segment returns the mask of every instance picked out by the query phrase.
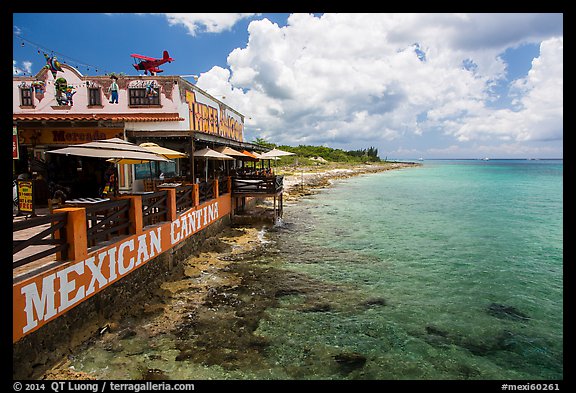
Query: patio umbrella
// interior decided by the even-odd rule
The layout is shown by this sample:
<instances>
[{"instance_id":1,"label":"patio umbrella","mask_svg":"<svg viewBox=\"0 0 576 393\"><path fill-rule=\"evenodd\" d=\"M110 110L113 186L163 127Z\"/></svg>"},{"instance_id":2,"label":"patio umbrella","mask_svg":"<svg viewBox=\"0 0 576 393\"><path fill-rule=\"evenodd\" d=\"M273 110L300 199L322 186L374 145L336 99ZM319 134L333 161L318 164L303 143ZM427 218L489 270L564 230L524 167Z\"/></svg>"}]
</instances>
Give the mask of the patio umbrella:
<instances>
[{"instance_id":1,"label":"patio umbrella","mask_svg":"<svg viewBox=\"0 0 576 393\"><path fill-rule=\"evenodd\" d=\"M111 138L103 140L94 140L94 141L49 151L46 153L70 155L85 157L93 157L106 159L116 164L131 164L155 161L162 161L169 162L170 160L163 156L152 152L142 147L119 138Z\"/></svg>"},{"instance_id":2,"label":"patio umbrella","mask_svg":"<svg viewBox=\"0 0 576 393\"><path fill-rule=\"evenodd\" d=\"M216 160L233 160L235 159L227 155L214 150L207 147L207 148L202 149L194 152L194 157L202 157L206 159L206 180L207 182L208 172L208 161L209 159Z\"/></svg>"},{"instance_id":3,"label":"patio umbrella","mask_svg":"<svg viewBox=\"0 0 576 393\"><path fill-rule=\"evenodd\" d=\"M46 153L90 157L94 157L108 159L116 163L139 163L153 161L171 161L167 158L157 154L137 145L118 138L112 138L104 140L97 140L87 143L70 146L64 148L48 151Z\"/></svg>"},{"instance_id":4,"label":"patio umbrella","mask_svg":"<svg viewBox=\"0 0 576 393\"><path fill-rule=\"evenodd\" d=\"M152 152L163 156L169 159L184 158L188 156L186 153L181 152L164 147L152 142L145 142L138 145ZM152 165L150 160L149 162L150 176L152 176Z\"/></svg>"},{"instance_id":5,"label":"patio umbrella","mask_svg":"<svg viewBox=\"0 0 576 393\"><path fill-rule=\"evenodd\" d=\"M266 158L283 157L281 156L295 155L295 153L291 152L289 152L274 148L274 149L271 150L260 155Z\"/></svg>"},{"instance_id":6,"label":"patio umbrella","mask_svg":"<svg viewBox=\"0 0 576 393\"><path fill-rule=\"evenodd\" d=\"M242 159L249 161L258 161L259 158L254 154L253 153L246 150L243 150L242 152L246 157Z\"/></svg>"},{"instance_id":7,"label":"patio umbrella","mask_svg":"<svg viewBox=\"0 0 576 393\"><path fill-rule=\"evenodd\" d=\"M247 156L243 153L226 146L222 146L215 149L214 150L218 151L218 152L229 156L236 157L240 157L239 159L245 158Z\"/></svg>"},{"instance_id":8,"label":"patio umbrella","mask_svg":"<svg viewBox=\"0 0 576 393\"><path fill-rule=\"evenodd\" d=\"M159 154L169 159L182 158L186 158L188 155L185 153L170 149L151 142L147 142L139 144L139 146L144 148L154 153Z\"/></svg>"},{"instance_id":9,"label":"patio umbrella","mask_svg":"<svg viewBox=\"0 0 576 393\"><path fill-rule=\"evenodd\" d=\"M241 160L246 157L246 155L242 153L227 146L223 146L213 149L223 154L225 154L239 160ZM234 165L235 169L236 165Z\"/></svg>"},{"instance_id":10,"label":"patio umbrella","mask_svg":"<svg viewBox=\"0 0 576 393\"><path fill-rule=\"evenodd\" d=\"M284 156L295 155L296 153L284 151L279 149L275 148L271 150L262 154L261 156L267 159L270 159L277 160Z\"/></svg>"}]
</instances>

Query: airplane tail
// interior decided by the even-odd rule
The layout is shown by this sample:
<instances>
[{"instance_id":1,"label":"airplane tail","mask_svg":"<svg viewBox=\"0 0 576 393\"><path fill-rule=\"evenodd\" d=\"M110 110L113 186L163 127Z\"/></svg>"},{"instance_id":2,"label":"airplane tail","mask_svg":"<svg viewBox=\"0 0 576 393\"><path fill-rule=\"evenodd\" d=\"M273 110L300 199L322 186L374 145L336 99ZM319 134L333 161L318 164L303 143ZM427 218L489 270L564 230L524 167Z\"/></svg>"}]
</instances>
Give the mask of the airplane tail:
<instances>
[{"instance_id":1,"label":"airplane tail","mask_svg":"<svg viewBox=\"0 0 576 393\"><path fill-rule=\"evenodd\" d=\"M163 60L170 62L174 59L170 58L168 51L164 50L163 53Z\"/></svg>"}]
</instances>

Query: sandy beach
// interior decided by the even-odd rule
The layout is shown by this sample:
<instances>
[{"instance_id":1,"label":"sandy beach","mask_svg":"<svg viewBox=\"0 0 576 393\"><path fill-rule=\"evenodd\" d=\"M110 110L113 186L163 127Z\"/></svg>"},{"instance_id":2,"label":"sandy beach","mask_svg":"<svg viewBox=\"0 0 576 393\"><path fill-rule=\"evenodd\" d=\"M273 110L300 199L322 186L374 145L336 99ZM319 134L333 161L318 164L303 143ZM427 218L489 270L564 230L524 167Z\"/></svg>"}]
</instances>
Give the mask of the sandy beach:
<instances>
[{"instance_id":1,"label":"sandy beach","mask_svg":"<svg viewBox=\"0 0 576 393\"><path fill-rule=\"evenodd\" d=\"M136 355L145 352L145 348L133 348L136 342L148 343L155 338L167 334L174 337L177 351L172 358L163 360L180 362L186 360L209 365L215 364L233 368L262 363L261 353L267 345L266 338L253 334L266 310L276 304L280 296L287 293L303 293L311 300L305 305L311 309L324 306L318 302L322 293L337 289L281 269L260 266L242 262L248 259L253 259L263 252L267 242L262 233L268 224L257 224L249 226L234 226L227 228L217 236L207 239L199 250L184 262L183 274L168 281L145 302L144 313L129 315L115 315L95 332L90 340L77 350L82 351L91 346L103 349L107 353L122 354L128 346L132 352L126 361L126 368ZM286 200L293 201L329 186L335 180L353 176L412 166L408 163L386 163L368 165L291 168L278 168L277 172L285 175L284 181ZM99 377L74 369L71 359L63 359L60 363L43 374L40 379L76 380L85 379L95 379ZM148 368L139 371L134 379L166 379L160 369Z\"/></svg>"}]
</instances>

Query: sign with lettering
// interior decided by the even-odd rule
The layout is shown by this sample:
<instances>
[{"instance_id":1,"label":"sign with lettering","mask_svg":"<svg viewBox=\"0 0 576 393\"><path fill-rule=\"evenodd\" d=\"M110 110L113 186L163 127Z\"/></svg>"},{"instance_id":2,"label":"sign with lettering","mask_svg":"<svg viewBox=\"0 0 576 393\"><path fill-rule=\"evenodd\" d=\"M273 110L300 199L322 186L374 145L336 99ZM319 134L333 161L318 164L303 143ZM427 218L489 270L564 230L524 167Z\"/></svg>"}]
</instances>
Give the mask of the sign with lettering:
<instances>
[{"instance_id":1,"label":"sign with lettering","mask_svg":"<svg viewBox=\"0 0 576 393\"><path fill-rule=\"evenodd\" d=\"M85 143L95 140L108 139L115 137L123 138L124 133L122 129L72 129L43 128L42 131L30 129L19 130L19 142L22 144L41 145L57 145L61 144L65 145Z\"/></svg>"},{"instance_id":2,"label":"sign with lettering","mask_svg":"<svg viewBox=\"0 0 576 393\"><path fill-rule=\"evenodd\" d=\"M18 203L19 211L23 213L34 213L33 183L33 180L18 180Z\"/></svg>"},{"instance_id":3,"label":"sign with lettering","mask_svg":"<svg viewBox=\"0 0 576 393\"><path fill-rule=\"evenodd\" d=\"M13 285L13 342L41 327L130 273L231 212L231 197L223 196L180 214L177 219L147 230L140 234L130 236L116 243L88 254L86 259L62 264L55 268L38 274Z\"/></svg>"},{"instance_id":4,"label":"sign with lettering","mask_svg":"<svg viewBox=\"0 0 576 393\"><path fill-rule=\"evenodd\" d=\"M212 134L242 142L243 140L243 121L241 116L226 108L223 104L221 106L215 101L209 98L188 90L186 92L186 101L188 105L190 113L190 129L196 131Z\"/></svg>"}]
</instances>

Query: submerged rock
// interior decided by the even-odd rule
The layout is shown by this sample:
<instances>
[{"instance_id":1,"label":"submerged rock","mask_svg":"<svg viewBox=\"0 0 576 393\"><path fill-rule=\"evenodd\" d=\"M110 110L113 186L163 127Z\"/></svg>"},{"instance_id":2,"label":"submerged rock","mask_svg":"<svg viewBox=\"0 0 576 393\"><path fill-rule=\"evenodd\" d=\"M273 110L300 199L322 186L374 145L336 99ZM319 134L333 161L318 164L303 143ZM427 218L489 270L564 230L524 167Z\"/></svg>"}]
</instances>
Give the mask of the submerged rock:
<instances>
[{"instance_id":1,"label":"submerged rock","mask_svg":"<svg viewBox=\"0 0 576 393\"><path fill-rule=\"evenodd\" d=\"M501 319L522 320L529 320L530 318L529 316L523 313L514 307L496 303L491 303L487 308L487 312L491 315Z\"/></svg>"},{"instance_id":2,"label":"submerged rock","mask_svg":"<svg viewBox=\"0 0 576 393\"><path fill-rule=\"evenodd\" d=\"M448 335L448 333L440 329L430 325L425 327L427 334L432 335L434 335L443 337L447 337Z\"/></svg>"},{"instance_id":3,"label":"submerged rock","mask_svg":"<svg viewBox=\"0 0 576 393\"><path fill-rule=\"evenodd\" d=\"M328 312L332 310L332 305L328 303L324 302L313 302L315 303L308 304L300 310L306 312Z\"/></svg>"},{"instance_id":4,"label":"submerged rock","mask_svg":"<svg viewBox=\"0 0 576 393\"><path fill-rule=\"evenodd\" d=\"M144 380L166 380L168 379L164 371L157 369L149 369L145 370L142 376L143 381Z\"/></svg>"},{"instance_id":5,"label":"submerged rock","mask_svg":"<svg viewBox=\"0 0 576 393\"><path fill-rule=\"evenodd\" d=\"M335 361L337 362L340 367L341 371L347 374L354 370L362 368L366 364L367 359L364 355L354 352L350 353L341 353L334 356Z\"/></svg>"},{"instance_id":6,"label":"submerged rock","mask_svg":"<svg viewBox=\"0 0 576 393\"><path fill-rule=\"evenodd\" d=\"M387 306L387 303L386 299L379 297L375 297L373 298L369 298L360 304L363 306L367 308L374 306Z\"/></svg>"}]
</instances>

